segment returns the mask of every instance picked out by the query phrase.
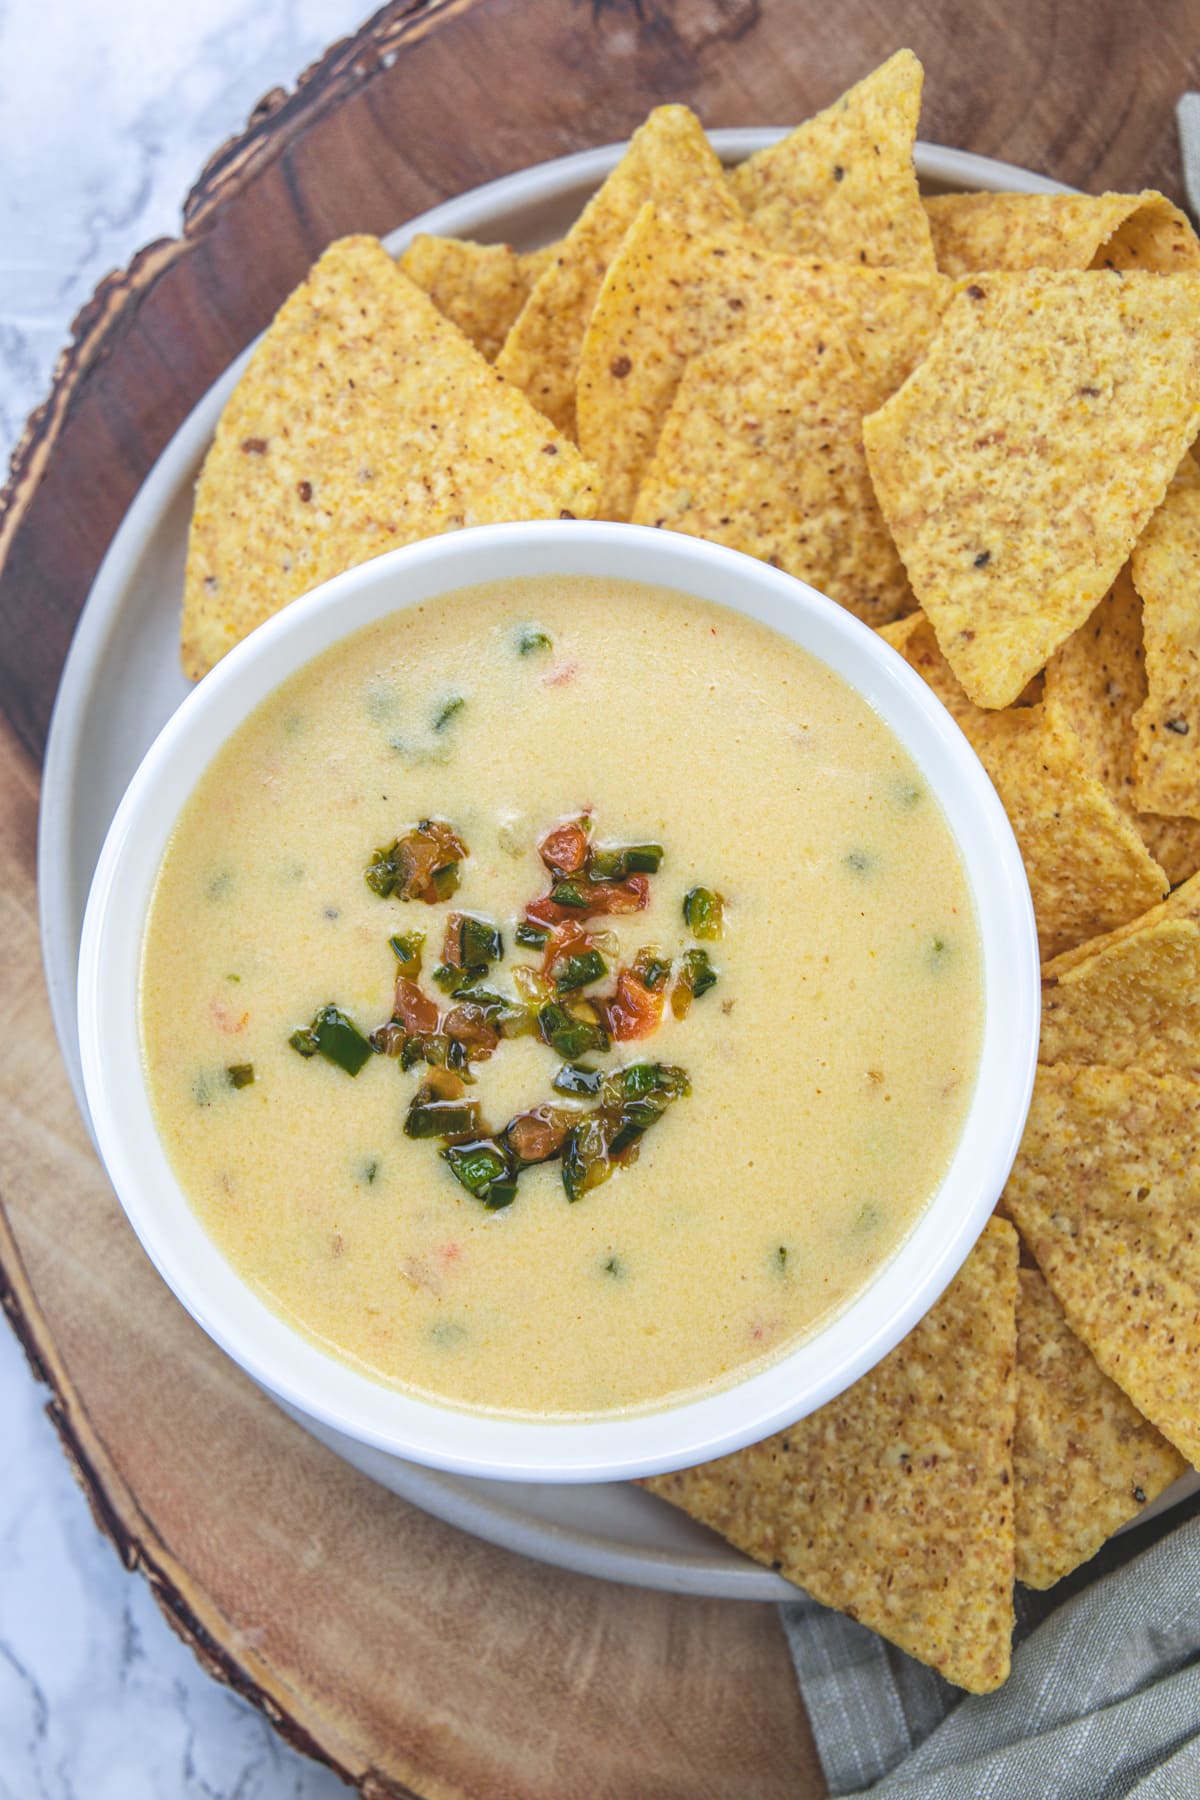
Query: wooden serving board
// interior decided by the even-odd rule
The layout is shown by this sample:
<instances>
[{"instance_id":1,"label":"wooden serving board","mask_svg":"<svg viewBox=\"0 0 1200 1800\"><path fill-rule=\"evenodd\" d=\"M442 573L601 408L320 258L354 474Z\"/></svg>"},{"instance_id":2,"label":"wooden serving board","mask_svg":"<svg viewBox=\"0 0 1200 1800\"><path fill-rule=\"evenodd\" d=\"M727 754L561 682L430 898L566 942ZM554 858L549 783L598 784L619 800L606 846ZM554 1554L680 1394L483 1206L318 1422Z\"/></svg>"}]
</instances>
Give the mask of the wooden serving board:
<instances>
[{"instance_id":1,"label":"wooden serving board","mask_svg":"<svg viewBox=\"0 0 1200 1800\"><path fill-rule=\"evenodd\" d=\"M181 238L154 244L105 282L78 318L46 404L31 419L0 502L0 866L3 872L0 974L5 1015L21 1023L0 1040L0 1292L98 1522L212 1672L254 1699L290 1739L334 1766L369 1796L572 1797L820 1796L823 1785L774 1608L677 1598L590 1581L525 1561L441 1525L348 1470L267 1403L190 1321L145 1261L92 1153L56 1050L39 966L34 871L39 772L54 695L70 635L106 546L153 460L198 398L269 317L329 239L348 231L386 232L445 197L534 162L625 136L656 102L687 100L710 125L789 123L820 107L903 43L913 46L928 70L923 137L1018 162L1087 189L1157 186L1180 198L1173 103L1200 75L1190 0L982 0L970 8L924 0L846 0L836 9L762 0L411 0L388 7L307 73L293 94L268 94L240 136L214 155L188 199Z\"/></svg>"}]
</instances>

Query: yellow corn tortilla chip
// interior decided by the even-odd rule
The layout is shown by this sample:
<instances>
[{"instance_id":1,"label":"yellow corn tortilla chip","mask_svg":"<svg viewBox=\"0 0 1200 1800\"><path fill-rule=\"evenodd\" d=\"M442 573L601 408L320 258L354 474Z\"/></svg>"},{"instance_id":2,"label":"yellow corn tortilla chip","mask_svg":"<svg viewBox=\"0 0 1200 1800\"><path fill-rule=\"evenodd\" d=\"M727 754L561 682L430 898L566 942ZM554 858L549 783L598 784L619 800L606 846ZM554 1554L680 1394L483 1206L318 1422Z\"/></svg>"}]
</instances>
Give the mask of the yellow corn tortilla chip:
<instances>
[{"instance_id":1,"label":"yellow corn tortilla chip","mask_svg":"<svg viewBox=\"0 0 1200 1800\"><path fill-rule=\"evenodd\" d=\"M578 416L580 444L603 473L603 516L628 520L687 362L750 331L775 332L781 320L810 318L839 330L862 373L870 407L878 404L907 377L933 336L950 291L944 279L772 255L744 240L690 231L676 219L647 204L627 236L606 277L585 336L579 371Z\"/></svg>"},{"instance_id":2,"label":"yellow corn tortilla chip","mask_svg":"<svg viewBox=\"0 0 1200 1800\"><path fill-rule=\"evenodd\" d=\"M1132 555L1133 582L1143 601L1147 694L1135 718L1137 739L1134 763L1135 785L1139 804L1150 810L1200 820L1200 492L1187 469L1172 485L1164 502L1150 520Z\"/></svg>"},{"instance_id":3,"label":"yellow corn tortilla chip","mask_svg":"<svg viewBox=\"0 0 1200 1800\"><path fill-rule=\"evenodd\" d=\"M400 269L433 300L439 311L452 321L488 360L493 361L554 247L522 256L507 245L487 245L418 233L399 261Z\"/></svg>"},{"instance_id":4,"label":"yellow corn tortilla chip","mask_svg":"<svg viewBox=\"0 0 1200 1800\"><path fill-rule=\"evenodd\" d=\"M1100 1064L1121 1068L1131 1066L1200 1081L1200 925L1190 919L1162 919L1084 959L1044 985L1040 1057L1045 1063Z\"/></svg>"},{"instance_id":5,"label":"yellow corn tortilla chip","mask_svg":"<svg viewBox=\"0 0 1200 1800\"><path fill-rule=\"evenodd\" d=\"M1160 193L1150 190L1134 195L1107 193L1097 196L1079 194L959 193L927 198L924 202L930 224L938 269L955 278L981 272L1030 270L1037 268L1086 271L1090 268L1142 269L1150 272L1171 273L1200 266L1200 244L1186 216Z\"/></svg>"},{"instance_id":6,"label":"yellow corn tortilla chip","mask_svg":"<svg viewBox=\"0 0 1200 1800\"><path fill-rule=\"evenodd\" d=\"M1004 1195L1006 1206L1074 1330L1106 1373L1191 1464L1200 1460L1200 1242L1200 1164L1194 1152L1200 1133L1200 1083L1139 1070L1061 1065L1040 1066L1025 1134Z\"/></svg>"},{"instance_id":7,"label":"yellow corn tortilla chip","mask_svg":"<svg viewBox=\"0 0 1200 1800\"><path fill-rule=\"evenodd\" d=\"M1167 898L1134 919L1104 934L1096 936L1057 956L1043 967L1043 979L1053 980L1114 945L1135 936L1165 920L1192 920L1200 924L1200 875L1189 879L1173 890Z\"/></svg>"},{"instance_id":8,"label":"yellow corn tortilla chip","mask_svg":"<svg viewBox=\"0 0 1200 1800\"><path fill-rule=\"evenodd\" d=\"M1018 1272L1018 1393L1014 1456L1016 1580L1044 1590L1090 1559L1109 1537L1185 1472L1185 1460L1140 1413L1120 1388L1102 1372L1088 1348L1074 1335L1040 1271L1024 1266Z\"/></svg>"},{"instance_id":9,"label":"yellow corn tortilla chip","mask_svg":"<svg viewBox=\"0 0 1200 1800\"><path fill-rule=\"evenodd\" d=\"M200 477L188 546L181 653L186 674L196 679L260 622L321 581L400 544L479 522L593 515L593 476L572 444L559 437L520 392L506 385L464 337L400 271L377 240L360 236L335 243L283 305L226 406Z\"/></svg>"},{"instance_id":10,"label":"yellow corn tortilla chip","mask_svg":"<svg viewBox=\"0 0 1200 1800\"><path fill-rule=\"evenodd\" d=\"M863 424L874 486L916 594L968 696L983 707L1008 706L1111 586L1200 424L1200 275L1036 272L980 276L960 288L928 353L903 388Z\"/></svg>"},{"instance_id":11,"label":"yellow corn tortilla chip","mask_svg":"<svg viewBox=\"0 0 1200 1800\"><path fill-rule=\"evenodd\" d=\"M1049 661L1044 678L1047 710L1062 715L1079 737L1088 770L1105 784L1119 810L1127 817L1173 885L1186 879L1200 869L1200 822L1139 810L1134 793L1134 717L1147 692L1142 635L1142 608L1127 565L1086 623L1066 641Z\"/></svg>"},{"instance_id":12,"label":"yellow corn tortilla chip","mask_svg":"<svg viewBox=\"0 0 1200 1800\"><path fill-rule=\"evenodd\" d=\"M861 370L833 325L812 322L810 305L792 299L769 316L758 315L741 336L688 362L634 508L632 520L705 538L751 554L805 580L875 627L913 605L905 573L876 503L862 446L861 421L870 404Z\"/></svg>"},{"instance_id":13,"label":"yellow corn tortilla chip","mask_svg":"<svg viewBox=\"0 0 1200 1800\"><path fill-rule=\"evenodd\" d=\"M933 243L918 191L912 151L920 112L923 68L911 50L901 50L820 114L800 126L779 143L757 153L732 172L730 185L746 212L771 247L799 255L930 273L934 267Z\"/></svg>"},{"instance_id":14,"label":"yellow corn tortilla chip","mask_svg":"<svg viewBox=\"0 0 1200 1800\"><path fill-rule=\"evenodd\" d=\"M802 1587L814 1598L859 1620L963 1688L982 1693L998 1687L1008 1674L1013 1616L1012 1442L1015 1420L1016 1234L1005 1221L993 1219L949 1289L908 1337L845 1394L788 1430L724 1459L646 1481L644 1485Z\"/></svg>"},{"instance_id":15,"label":"yellow corn tortilla chip","mask_svg":"<svg viewBox=\"0 0 1200 1800\"><path fill-rule=\"evenodd\" d=\"M996 713L973 706L956 681L923 614L915 614L881 632L928 683L954 715L991 778L1012 825L1029 881L1043 959L1052 957L1102 932L1136 919L1167 892L1166 877L1102 783L1087 771L1082 745L1069 721L1042 704L1015 707Z\"/></svg>"},{"instance_id":16,"label":"yellow corn tortilla chip","mask_svg":"<svg viewBox=\"0 0 1200 1800\"><path fill-rule=\"evenodd\" d=\"M623 158L572 226L537 281L497 356L496 366L506 378L524 390L539 410L569 436L575 436L575 393L580 350L590 315L608 267L643 204L653 201L676 208L682 221L696 230L745 232L745 222L721 164L696 118L685 106L658 107L635 133Z\"/></svg>"}]
</instances>

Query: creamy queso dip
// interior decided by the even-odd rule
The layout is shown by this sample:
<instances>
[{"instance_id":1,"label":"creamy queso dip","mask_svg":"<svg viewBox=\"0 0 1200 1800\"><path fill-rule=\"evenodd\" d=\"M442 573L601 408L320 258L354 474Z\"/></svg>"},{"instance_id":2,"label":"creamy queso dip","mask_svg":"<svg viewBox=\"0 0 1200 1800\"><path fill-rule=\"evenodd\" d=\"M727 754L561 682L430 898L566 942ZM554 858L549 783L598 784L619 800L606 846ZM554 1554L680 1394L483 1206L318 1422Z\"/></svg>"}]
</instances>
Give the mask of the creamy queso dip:
<instances>
[{"instance_id":1,"label":"creamy queso dip","mask_svg":"<svg viewBox=\"0 0 1200 1800\"><path fill-rule=\"evenodd\" d=\"M359 1370L414 1393L508 1414L579 1416L646 1407L715 1387L777 1357L853 1298L909 1233L946 1169L970 1102L982 1034L980 954L964 869L941 811L887 726L825 666L768 629L712 604L637 584L548 578L469 589L399 613L328 651L278 689L240 729L204 775L175 829L156 884L145 935L141 987L142 1044L157 1122L175 1171L204 1225L239 1274L284 1318ZM682 902L698 886L724 898L723 935L704 945L718 981L678 1019L669 1004L654 1035L581 1060L602 1071L650 1059L684 1069L691 1087L644 1137L638 1161L571 1204L556 1160L523 1171L514 1203L489 1211L455 1179L433 1143L405 1136L406 1110L428 1070L374 1054L354 1077L323 1056L301 1057L288 1038L333 1003L365 1033L391 1016L397 964L388 936L423 930L425 986L453 909L497 921L505 947L486 984L511 994L514 970L540 967L538 951L514 943L514 922L549 883L537 846L551 826L590 813L597 840L663 846L645 911L597 919L613 967L647 945L677 962L695 942ZM434 905L380 898L363 879L373 852L430 816L451 822L469 849L454 897ZM471 1093L494 1124L548 1099L563 1056L526 1034L472 1067Z\"/></svg>"}]
</instances>

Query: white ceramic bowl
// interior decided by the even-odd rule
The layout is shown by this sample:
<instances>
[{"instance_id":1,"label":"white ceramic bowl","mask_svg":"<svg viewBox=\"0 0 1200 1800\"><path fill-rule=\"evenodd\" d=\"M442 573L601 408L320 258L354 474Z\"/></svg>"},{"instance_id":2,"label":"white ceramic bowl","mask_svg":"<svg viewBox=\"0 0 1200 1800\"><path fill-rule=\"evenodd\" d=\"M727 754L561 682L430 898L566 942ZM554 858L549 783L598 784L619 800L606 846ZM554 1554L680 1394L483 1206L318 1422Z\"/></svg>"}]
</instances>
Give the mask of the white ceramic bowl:
<instances>
[{"instance_id":1,"label":"white ceramic bowl","mask_svg":"<svg viewBox=\"0 0 1200 1800\"><path fill-rule=\"evenodd\" d=\"M737 1449L795 1421L840 1393L880 1359L933 1304L962 1263L992 1210L1020 1141L1036 1064L1040 995L1037 947L1027 883L1010 827L992 787L961 732L918 676L874 633L805 584L750 558L693 538L631 526L573 521L504 525L454 533L398 550L355 568L294 603L239 645L191 694L148 750L113 820L92 882L81 946L78 998L83 1081L101 1155L130 1221L158 1270L196 1320L259 1384L302 1414L365 1445L441 1468L492 1478L552 1481L615 1480L680 1467ZM892 728L937 796L963 857L977 913L984 968L984 1029L979 1071L962 1138L945 1178L907 1240L863 1292L829 1324L773 1365L717 1392L648 1413L578 1422L534 1422L471 1413L403 1395L335 1360L269 1310L242 1282L200 1225L170 1167L153 1118L142 1069L137 1012L139 953L154 878L175 821L201 774L232 733L283 680L337 641L390 612L481 581L545 574L589 575L642 580L727 605L799 642L851 684Z\"/></svg>"}]
</instances>

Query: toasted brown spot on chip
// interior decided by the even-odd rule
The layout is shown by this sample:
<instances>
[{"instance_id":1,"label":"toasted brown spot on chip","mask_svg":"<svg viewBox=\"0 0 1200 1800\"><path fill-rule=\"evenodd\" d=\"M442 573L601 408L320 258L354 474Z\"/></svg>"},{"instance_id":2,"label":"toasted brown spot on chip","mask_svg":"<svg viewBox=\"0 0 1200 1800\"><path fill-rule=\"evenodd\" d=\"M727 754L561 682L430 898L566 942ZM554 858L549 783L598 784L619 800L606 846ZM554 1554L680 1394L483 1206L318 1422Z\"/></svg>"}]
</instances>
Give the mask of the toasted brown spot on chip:
<instances>
[{"instance_id":1,"label":"toasted brown spot on chip","mask_svg":"<svg viewBox=\"0 0 1200 1800\"><path fill-rule=\"evenodd\" d=\"M1008 1673L1012 1624L1013 1537L1012 1442L1015 1423L1015 1324L1017 1244L1011 1225L994 1218L946 1293L904 1341L846 1393L788 1431L726 1458L643 1484L827 1604L856 1618L971 1692L991 1691Z\"/></svg>"}]
</instances>

